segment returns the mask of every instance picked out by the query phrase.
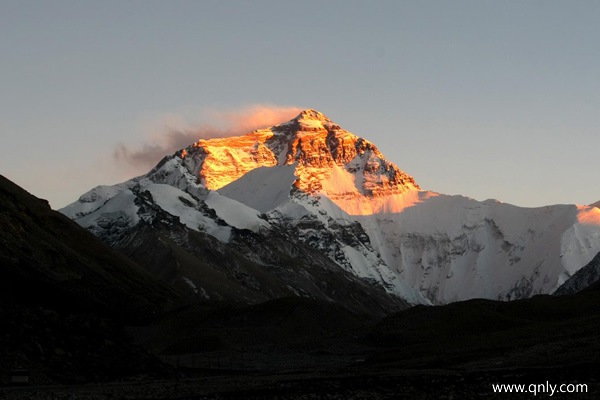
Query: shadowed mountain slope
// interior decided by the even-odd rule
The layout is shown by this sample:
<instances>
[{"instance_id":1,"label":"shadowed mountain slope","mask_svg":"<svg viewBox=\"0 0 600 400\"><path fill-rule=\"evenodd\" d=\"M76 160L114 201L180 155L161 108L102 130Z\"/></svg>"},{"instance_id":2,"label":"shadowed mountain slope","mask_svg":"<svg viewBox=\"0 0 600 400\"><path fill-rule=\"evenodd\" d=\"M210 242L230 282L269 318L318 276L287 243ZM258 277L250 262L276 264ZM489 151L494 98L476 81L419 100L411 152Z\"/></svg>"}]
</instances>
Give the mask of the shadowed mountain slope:
<instances>
[{"instance_id":1,"label":"shadowed mountain slope","mask_svg":"<svg viewBox=\"0 0 600 400\"><path fill-rule=\"evenodd\" d=\"M596 283L600 280L600 252L588 264L579 270L557 289L553 294L556 295L564 295L576 293Z\"/></svg>"},{"instance_id":2,"label":"shadowed mountain slope","mask_svg":"<svg viewBox=\"0 0 600 400\"><path fill-rule=\"evenodd\" d=\"M409 368L413 367L426 368L504 369L531 368L559 369L565 367L597 369L600 364L600 344L598 337L600 326L600 285L594 284L576 295L566 296L539 295L529 299L502 302L478 299L433 307L418 306L389 316L375 326L367 337L367 342L380 348L370 361L380 366Z\"/></svg>"},{"instance_id":3,"label":"shadowed mountain slope","mask_svg":"<svg viewBox=\"0 0 600 400\"><path fill-rule=\"evenodd\" d=\"M94 236L60 213L52 210L46 202L31 195L5 178L0 176L0 222L3 229L0 233L0 253L2 282L11 282L4 289L23 299L58 305L67 309L92 310L123 318L131 322L155 316L176 297L173 291L153 278L135 263L113 250ZM52 296L44 296L50 291Z\"/></svg>"},{"instance_id":4,"label":"shadowed mountain slope","mask_svg":"<svg viewBox=\"0 0 600 400\"><path fill-rule=\"evenodd\" d=\"M165 309L179 300L175 292L153 278L134 263L112 249L63 215L50 209L48 203L31 195L0 175L0 298L0 324L2 331L0 338L0 373L4 382L9 369L18 367L31 369L33 374L38 374L38 381L96 379L160 367L158 363L132 346L122 330L123 325L146 323L157 316Z\"/></svg>"},{"instance_id":5,"label":"shadowed mountain slope","mask_svg":"<svg viewBox=\"0 0 600 400\"><path fill-rule=\"evenodd\" d=\"M181 398L183 392L218 397L222 392L237 398L262 398L277 395L287 398L304 398L305 394L347 397L356 393L369 393L374 398L410 393L426 398L438 398L441 391L459 396L491 393L491 383L544 381L569 382L576 378L590 383L590 390L597 388L595 373L598 369L600 351L596 334L600 331L600 286L596 283L573 296L535 296L529 299L505 302L478 299L433 307L417 306L386 317L378 324L375 313L361 315L324 298L285 297L250 306L228 302L191 304L165 312L165 306L178 300L166 286L158 283L145 272L48 207L46 202L35 198L5 179L0 177L1 266L0 317L0 380L6 383L10 368L28 368L36 382L66 382L113 379L141 373L166 375L165 367L129 341L122 324L141 324L127 329L142 344L188 373L229 374L175 385L153 398ZM144 384L107 387L117 398L126 391L131 399L148 398ZM256 245L257 236L241 231L235 240L247 240L245 246ZM190 240L206 245L201 254L217 244L203 241L202 232ZM161 237L154 228L155 240L150 246L165 242L170 236ZM69 389L63 388L64 398L69 398ZM27 394L16 390L11 395Z\"/></svg>"}]
</instances>

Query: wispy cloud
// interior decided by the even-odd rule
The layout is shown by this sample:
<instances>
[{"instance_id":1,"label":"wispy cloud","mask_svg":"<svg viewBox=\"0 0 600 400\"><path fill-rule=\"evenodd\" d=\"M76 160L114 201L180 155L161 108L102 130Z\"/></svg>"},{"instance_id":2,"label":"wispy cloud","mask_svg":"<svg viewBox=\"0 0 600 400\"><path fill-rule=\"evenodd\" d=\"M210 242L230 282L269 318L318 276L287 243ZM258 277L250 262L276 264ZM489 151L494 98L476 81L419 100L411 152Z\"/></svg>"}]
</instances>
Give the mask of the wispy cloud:
<instances>
[{"instance_id":1,"label":"wispy cloud","mask_svg":"<svg viewBox=\"0 0 600 400\"><path fill-rule=\"evenodd\" d=\"M297 107L262 105L254 105L242 108L226 110L210 109L202 111L198 119L203 122L188 122L184 117L173 114L163 115L148 129L147 138L142 144L135 146L120 143L115 146L113 153L113 159L117 164L134 173L143 173L150 169L163 157L189 145L200 139L206 139L241 135L256 129L272 126L295 117L302 110Z\"/></svg>"}]
</instances>

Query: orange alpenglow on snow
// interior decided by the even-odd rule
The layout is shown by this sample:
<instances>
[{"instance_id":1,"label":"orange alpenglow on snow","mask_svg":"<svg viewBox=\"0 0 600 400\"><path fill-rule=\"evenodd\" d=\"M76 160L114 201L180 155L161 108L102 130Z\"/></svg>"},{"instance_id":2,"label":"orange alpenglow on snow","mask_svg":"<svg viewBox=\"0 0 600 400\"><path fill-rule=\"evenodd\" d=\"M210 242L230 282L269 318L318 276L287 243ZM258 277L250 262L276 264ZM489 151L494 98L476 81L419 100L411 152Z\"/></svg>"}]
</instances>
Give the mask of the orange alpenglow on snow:
<instances>
[{"instance_id":1,"label":"orange alpenglow on snow","mask_svg":"<svg viewBox=\"0 0 600 400\"><path fill-rule=\"evenodd\" d=\"M600 207L593 205L589 206L578 206L579 213L577 218L579 223L589 225L600 225Z\"/></svg>"},{"instance_id":2,"label":"orange alpenglow on snow","mask_svg":"<svg viewBox=\"0 0 600 400\"><path fill-rule=\"evenodd\" d=\"M293 184L294 188L310 195L323 194L351 214L362 214L375 212L374 208L388 207L383 205L384 201L373 202L373 198L388 197L392 195L400 195L420 189L412 177L401 171L392 163L386 160L379 150L370 142L343 129L323 114L315 110L305 110L292 120L270 128L257 130L242 136L201 140L188 147L186 154L194 159L192 170L198 177L200 183L210 190L217 190L235 181L252 170L268 167L294 166L295 180Z\"/></svg>"}]
</instances>

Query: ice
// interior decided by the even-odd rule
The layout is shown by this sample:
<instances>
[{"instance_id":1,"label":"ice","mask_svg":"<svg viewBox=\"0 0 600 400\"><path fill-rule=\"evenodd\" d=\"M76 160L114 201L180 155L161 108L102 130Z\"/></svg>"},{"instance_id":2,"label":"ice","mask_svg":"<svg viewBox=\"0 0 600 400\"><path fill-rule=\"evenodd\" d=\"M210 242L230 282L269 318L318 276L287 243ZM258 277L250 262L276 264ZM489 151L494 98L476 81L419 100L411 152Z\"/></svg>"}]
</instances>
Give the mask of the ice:
<instances>
[{"instance_id":1,"label":"ice","mask_svg":"<svg viewBox=\"0 0 600 400\"><path fill-rule=\"evenodd\" d=\"M206 216L198 209L198 202L190 195L174 187L164 184L150 184L144 188L150 192L155 203L165 211L179 218L180 222L191 229L198 231L203 231L223 242L227 243L230 239L231 231L230 227L224 227L217 224L210 218Z\"/></svg>"},{"instance_id":2,"label":"ice","mask_svg":"<svg viewBox=\"0 0 600 400\"><path fill-rule=\"evenodd\" d=\"M60 211L70 218L74 219L89 214L104 205L109 200L123 190L124 188L120 186L108 186L102 185L94 188L88 192L80 196L79 200L67 206Z\"/></svg>"},{"instance_id":3,"label":"ice","mask_svg":"<svg viewBox=\"0 0 600 400\"><path fill-rule=\"evenodd\" d=\"M211 191L206 199L206 204L216 212L218 217L224 220L229 225L239 229L248 229L258 233L261 227L268 227L270 224L260 217L260 212L237 201L221 195L215 191Z\"/></svg>"},{"instance_id":4,"label":"ice","mask_svg":"<svg viewBox=\"0 0 600 400\"><path fill-rule=\"evenodd\" d=\"M218 190L219 194L244 204L249 207L264 213L274 209L281 204L289 200L290 192L293 184L296 179L295 172L296 164L279 166L269 167L259 167L247 173L237 180Z\"/></svg>"},{"instance_id":5,"label":"ice","mask_svg":"<svg viewBox=\"0 0 600 400\"><path fill-rule=\"evenodd\" d=\"M104 221L111 220L111 221L118 220L124 225L133 226L139 222L139 218L137 214L138 208L134 202L135 196L130 190L126 189L118 192L117 194L106 201L98 212L91 213L75 220L80 225L87 228L97 226Z\"/></svg>"}]
</instances>

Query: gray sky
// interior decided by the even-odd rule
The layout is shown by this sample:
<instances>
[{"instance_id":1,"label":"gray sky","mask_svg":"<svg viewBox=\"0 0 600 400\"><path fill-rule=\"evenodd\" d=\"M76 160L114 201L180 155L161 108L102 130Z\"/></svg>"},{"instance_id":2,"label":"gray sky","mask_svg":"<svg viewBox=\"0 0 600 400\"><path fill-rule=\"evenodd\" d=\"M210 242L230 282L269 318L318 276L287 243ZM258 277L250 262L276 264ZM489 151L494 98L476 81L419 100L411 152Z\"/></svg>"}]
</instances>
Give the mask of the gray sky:
<instances>
[{"instance_id":1,"label":"gray sky","mask_svg":"<svg viewBox=\"0 0 600 400\"><path fill-rule=\"evenodd\" d=\"M600 139L600 2L594 1L50 1L1 0L0 5L0 173L59 208L77 199L82 193L99 184L113 184L147 171L159 154L185 142L193 130L205 136L230 134L251 127L267 114L267 119L286 116L299 108L317 108L345 128L376 143L385 156L415 178L422 188L448 194L461 194L481 200L492 198L523 206L569 203L585 204L599 201Z\"/></svg>"}]
</instances>

